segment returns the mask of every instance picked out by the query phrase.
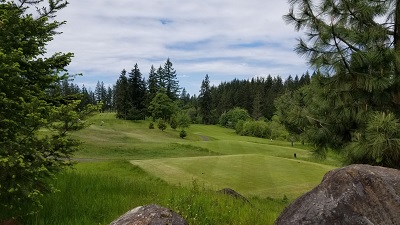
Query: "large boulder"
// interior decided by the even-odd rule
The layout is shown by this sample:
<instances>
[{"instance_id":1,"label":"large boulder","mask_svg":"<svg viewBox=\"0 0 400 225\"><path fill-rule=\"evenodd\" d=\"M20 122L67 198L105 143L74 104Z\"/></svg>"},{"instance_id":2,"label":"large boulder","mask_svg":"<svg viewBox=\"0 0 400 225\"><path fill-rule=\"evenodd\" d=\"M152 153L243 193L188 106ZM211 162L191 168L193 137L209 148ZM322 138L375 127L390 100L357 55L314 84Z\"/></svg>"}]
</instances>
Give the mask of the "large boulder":
<instances>
[{"instance_id":1,"label":"large boulder","mask_svg":"<svg viewBox=\"0 0 400 225\"><path fill-rule=\"evenodd\" d=\"M366 165L353 165L330 171L324 177L321 183L316 187L296 200L285 209L278 218L275 223L277 225L298 224L339 225L376 225L380 224L389 225L400 225L400 170Z\"/></svg>"},{"instance_id":2,"label":"large boulder","mask_svg":"<svg viewBox=\"0 0 400 225\"><path fill-rule=\"evenodd\" d=\"M150 205L137 207L129 211L117 219L113 221L110 225L168 225L188 225L188 223L181 217L178 214L171 210L157 205L152 204Z\"/></svg>"}]
</instances>

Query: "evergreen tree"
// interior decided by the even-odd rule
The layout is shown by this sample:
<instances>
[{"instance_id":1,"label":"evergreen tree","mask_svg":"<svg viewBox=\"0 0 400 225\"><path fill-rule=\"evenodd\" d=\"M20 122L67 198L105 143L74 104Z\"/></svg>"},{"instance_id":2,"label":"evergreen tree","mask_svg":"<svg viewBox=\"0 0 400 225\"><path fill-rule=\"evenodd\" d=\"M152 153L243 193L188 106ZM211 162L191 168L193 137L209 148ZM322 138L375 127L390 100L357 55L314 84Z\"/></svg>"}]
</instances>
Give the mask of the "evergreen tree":
<instances>
[{"instance_id":1,"label":"evergreen tree","mask_svg":"<svg viewBox=\"0 0 400 225\"><path fill-rule=\"evenodd\" d=\"M79 107L81 109L85 108L83 107L91 104L93 105L97 103L95 101L91 99L91 96L89 92L83 84L81 91L81 101Z\"/></svg>"},{"instance_id":2,"label":"evergreen tree","mask_svg":"<svg viewBox=\"0 0 400 225\"><path fill-rule=\"evenodd\" d=\"M157 93L162 89L166 90L167 88L167 82L164 74L164 70L162 66L160 65L158 69L157 70L155 76L156 74L157 86Z\"/></svg>"},{"instance_id":3,"label":"evergreen tree","mask_svg":"<svg viewBox=\"0 0 400 225\"><path fill-rule=\"evenodd\" d=\"M311 141L317 145L320 151L330 146L342 148L354 140L361 143L365 141L365 137L370 130L366 129L374 118L373 115L388 111L399 117L400 107L400 65L399 61L400 51L400 26L400 7L398 1L351 1L347 0L329 1L296 0L290 1L291 5L290 13L284 17L288 22L293 24L297 30L306 29L308 40L300 39L296 51L301 55L307 56L310 64L320 71L321 75L312 85L319 89L311 90L314 99L310 101L308 108L308 117L314 119L310 126L315 128L314 135L310 135ZM394 163L377 159L375 164L390 166ZM394 145L388 151L399 156L398 147ZM397 119L390 119L395 125ZM364 149L367 153L371 149ZM400 161L396 164L400 166Z\"/></svg>"},{"instance_id":4,"label":"evergreen tree","mask_svg":"<svg viewBox=\"0 0 400 225\"><path fill-rule=\"evenodd\" d=\"M203 123L206 124L210 124L211 120L211 110L212 101L211 103L210 83L208 74L206 74L205 78L202 82L199 97L199 104L200 112L202 116Z\"/></svg>"},{"instance_id":5,"label":"evergreen tree","mask_svg":"<svg viewBox=\"0 0 400 225\"><path fill-rule=\"evenodd\" d=\"M183 88L179 98L179 104L180 108L184 109L185 108L190 108L190 94L188 93L187 92L185 88Z\"/></svg>"},{"instance_id":6,"label":"evergreen tree","mask_svg":"<svg viewBox=\"0 0 400 225\"><path fill-rule=\"evenodd\" d=\"M98 81L96 86L95 91L96 100L99 104L101 101L102 105L102 109L103 113L105 111L107 107L106 98L107 91L106 89L103 80L102 82Z\"/></svg>"},{"instance_id":7,"label":"evergreen tree","mask_svg":"<svg viewBox=\"0 0 400 225\"><path fill-rule=\"evenodd\" d=\"M150 103L151 101L155 96L159 90L159 79L158 74L155 69L153 65L152 65L150 70L147 82L148 88L147 102Z\"/></svg>"},{"instance_id":8,"label":"evergreen tree","mask_svg":"<svg viewBox=\"0 0 400 225\"><path fill-rule=\"evenodd\" d=\"M128 79L126 76L126 69L122 70L118 80L117 81L115 87L115 108L117 112L116 115L117 118L127 119L128 113L130 108L129 89Z\"/></svg>"},{"instance_id":9,"label":"evergreen tree","mask_svg":"<svg viewBox=\"0 0 400 225\"><path fill-rule=\"evenodd\" d=\"M128 83L128 87L130 107L127 119L131 119L136 120L143 119L145 118L146 108L146 103L145 105L146 97L146 85L139 68L137 64L136 63L134 67L129 74Z\"/></svg>"},{"instance_id":10,"label":"evergreen tree","mask_svg":"<svg viewBox=\"0 0 400 225\"><path fill-rule=\"evenodd\" d=\"M169 58L168 58L164 65L163 72L163 76L161 77L163 81L165 84L164 88L166 89L166 92L169 98L173 99L171 100L175 100L178 98L179 94L179 86L177 78L176 71L173 67L173 65Z\"/></svg>"},{"instance_id":11,"label":"evergreen tree","mask_svg":"<svg viewBox=\"0 0 400 225\"><path fill-rule=\"evenodd\" d=\"M50 181L55 174L64 168L71 165L70 158L77 149L79 142L71 137L70 132L81 129L86 126L85 119L96 108L90 107L78 110L79 101L75 100L64 99L62 95L53 90L56 86L54 85L69 77L65 68L71 61L73 53L58 53L44 57L47 51L46 44L56 36L58 28L65 22L59 22L54 19L58 11L68 6L66 1L49 1L47 5L40 1L11 1L1 0L0 6L0 128L0 222L37 212L40 208L40 202L45 194L55 190ZM44 136L42 130L46 131Z\"/></svg>"},{"instance_id":12,"label":"evergreen tree","mask_svg":"<svg viewBox=\"0 0 400 225\"><path fill-rule=\"evenodd\" d=\"M104 108L108 111L111 111L113 108L113 94L114 96L113 92L114 92L112 88L110 87L112 86L108 86L106 93L105 100L105 102L106 108Z\"/></svg>"},{"instance_id":13,"label":"evergreen tree","mask_svg":"<svg viewBox=\"0 0 400 225\"><path fill-rule=\"evenodd\" d=\"M253 102L252 117L256 120L260 119L262 117L261 108L262 105L261 104L262 100L261 102L261 96L260 91L256 91L256 94L255 94Z\"/></svg>"}]
</instances>

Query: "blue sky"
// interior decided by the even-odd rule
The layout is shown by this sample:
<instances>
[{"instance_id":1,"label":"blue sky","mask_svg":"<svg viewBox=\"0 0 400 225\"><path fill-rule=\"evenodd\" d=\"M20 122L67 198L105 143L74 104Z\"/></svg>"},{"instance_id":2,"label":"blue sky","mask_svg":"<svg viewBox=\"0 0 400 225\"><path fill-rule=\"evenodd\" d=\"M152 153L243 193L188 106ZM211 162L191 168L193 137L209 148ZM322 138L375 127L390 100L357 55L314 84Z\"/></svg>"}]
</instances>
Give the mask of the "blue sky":
<instances>
[{"instance_id":1,"label":"blue sky","mask_svg":"<svg viewBox=\"0 0 400 225\"><path fill-rule=\"evenodd\" d=\"M144 77L148 76L151 64L157 68L170 58L177 72L180 86L186 88L191 95L199 93L200 85L206 74L210 76L211 84L217 85L223 81L229 81L235 78L242 79L270 75L285 78L289 75L300 75L309 69L304 58L297 55L293 50L300 33L295 32L293 26L284 23L282 16L288 12L289 6L287 1L255 0L144 0L71 0L69 6L58 14L57 20L68 22L58 30L64 33L58 36L48 45L48 53L61 52L72 52L76 55L68 68L71 74L82 73L83 77L76 77L75 83L93 88L98 81L102 81L107 85L114 84L122 69L130 70L137 62Z\"/></svg>"}]
</instances>

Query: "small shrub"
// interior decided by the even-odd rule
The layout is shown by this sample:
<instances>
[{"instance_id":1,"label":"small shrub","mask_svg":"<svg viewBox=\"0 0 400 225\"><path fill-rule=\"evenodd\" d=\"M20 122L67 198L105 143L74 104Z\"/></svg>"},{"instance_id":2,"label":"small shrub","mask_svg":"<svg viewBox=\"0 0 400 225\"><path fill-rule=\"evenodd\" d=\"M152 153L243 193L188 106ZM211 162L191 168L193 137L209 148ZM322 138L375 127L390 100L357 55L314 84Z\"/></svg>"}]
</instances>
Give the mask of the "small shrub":
<instances>
[{"instance_id":1,"label":"small shrub","mask_svg":"<svg viewBox=\"0 0 400 225\"><path fill-rule=\"evenodd\" d=\"M180 136L182 139L186 137L187 136L187 132L185 130L181 130L180 135Z\"/></svg>"},{"instance_id":2,"label":"small shrub","mask_svg":"<svg viewBox=\"0 0 400 225\"><path fill-rule=\"evenodd\" d=\"M154 129L154 123L152 122L150 122L149 127L149 129Z\"/></svg>"},{"instance_id":3,"label":"small shrub","mask_svg":"<svg viewBox=\"0 0 400 225\"><path fill-rule=\"evenodd\" d=\"M189 127L190 125L191 120L190 119L189 115L185 112L180 112L178 115L178 125L182 130Z\"/></svg>"},{"instance_id":4,"label":"small shrub","mask_svg":"<svg viewBox=\"0 0 400 225\"><path fill-rule=\"evenodd\" d=\"M158 128L162 131L164 131L167 127L167 125L165 121L161 119L158 121Z\"/></svg>"},{"instance_id":5,"label":"small shrub","mask_svg":"<svg viewBox=\"0 0 400 225\"><path fill-rule=\"evenodd\" d=\"M176 130L176 129L178 126L178 119L176 114L174 114L171 118L169 123L172 129Z\"/></svg>"}]
</instances>

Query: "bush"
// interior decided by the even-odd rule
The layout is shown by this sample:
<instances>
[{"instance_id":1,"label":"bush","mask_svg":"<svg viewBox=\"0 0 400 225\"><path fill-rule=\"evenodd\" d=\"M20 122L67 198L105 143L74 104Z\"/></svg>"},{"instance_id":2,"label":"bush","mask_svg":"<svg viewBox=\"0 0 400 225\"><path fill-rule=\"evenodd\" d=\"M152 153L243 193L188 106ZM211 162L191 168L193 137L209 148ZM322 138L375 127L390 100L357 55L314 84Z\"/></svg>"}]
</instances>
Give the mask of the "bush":
<instances>
[{"instance_id":1,"label":"bush","mask_svg":"<svg viewBox=\"0 0 400 225\"><path fill-rule=\"evenodd\" d=\"M180 127L182 129L189 128L191 119L190 119L189 115L185 112L180 112L178 115L178 127Z\"/></svg>"},{"instance_id":2,"label":"bush","mask_svg":"<svg viewBox=\"0 0 400 225\"><path fill-rule=\"evenodd\" d=\"M186 137L187 136L187 132L185 130L181 130L180 135L180 136L182 139Z\"/></svg>"},{"instance_id":3,"label":"bush","mask_svg":"<svg viewBox=\"0 0 400 225\"><path fill-rule=\"evenodd\" d=\"M158 128L162 131L164 131L167 127L167 125L165 121L161 119L159 120L158 121Z\"/></svg>"},{"instance_id":4,"label":"bush","mask_svg":"<svg viewBox=\"0 0 400 225\"><path fill-rule=\"evenodd\" d=\"M271 135L271 130L266 122L262 121L246 121L243 125L242 132L241 130L241 135L247 136L251 136L263 138L269 138Z\"/></svg>"},{"instance_id":5,"label":"bush","mask_svg":"<svg viewBox=\"0 0 400 225\"><path fill-rule=\"evenodd\" d=\"M150 122L149 127L149 129L154 129L154 123L152 122Z\"/></svg>"},{"instance_id":6,"label":"bush","mask_svg":"<svg viewBox=\"0 0 400 225\"><path fill-rule=\"evenodd\" d=\"M237 107L233 109L232 109L225 113L224 113L220 116L219 123L222 126L230 128L235 128L237 123L241 120L246 121L250 119L250 115L248 114L247 110Z\"/></svg>"}]
</instances>

